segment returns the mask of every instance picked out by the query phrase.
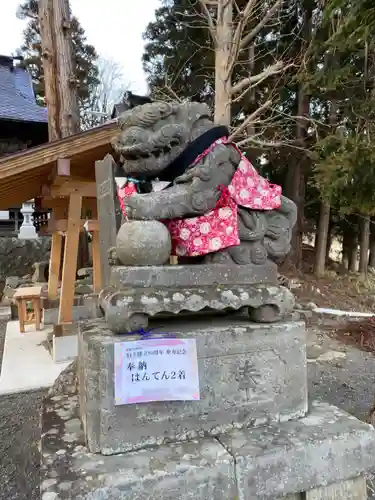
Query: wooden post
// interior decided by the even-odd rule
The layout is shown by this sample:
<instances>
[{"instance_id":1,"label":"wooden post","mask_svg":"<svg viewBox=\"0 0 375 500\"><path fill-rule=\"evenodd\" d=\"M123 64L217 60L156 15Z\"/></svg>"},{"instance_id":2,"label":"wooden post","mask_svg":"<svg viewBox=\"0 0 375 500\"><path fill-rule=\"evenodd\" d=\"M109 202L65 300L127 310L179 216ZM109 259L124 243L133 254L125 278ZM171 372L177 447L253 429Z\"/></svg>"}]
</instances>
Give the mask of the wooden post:
<instances>
[{"instance_id":1,"label":"wooden post","mask_svg":"<svg viewBox=\"0 0 375 500\"><path fill-rule=\"evenodd\" d=\"M62 248L62 242L63 238L61 234L55 231L52 235L51 249L49 269L48 288L48 299L56 299L58 296L58 289L60 269L61 258Z\"/></svg>"},{"instance_id":2,"label":"wooden post","mask_svg":"<svg viewBox=\"0 0 375 500\"><path fill-rule=\"evenodd\" d=\"M75 286L77 266L77 259L79 243L79 235L81 222L82 200L81 194L75 193L70 196L68 216L68 225L65 240L65 249L63 267L58 322L59 324L72 322L72 309L74 301Z\"/></svg>"},{"instance_id":3,"label":"wooden post","mask_svg":"<svg viewBox=\"0 0 375 500\"><path fill-rule=\"evenodd\" d=\"M58 232L54 232L52 235L51 247L50 262L49 267L48 290L48 299L56 299L58 296L58 287L60 275L61 262L63 246L62 247L63 240L63 236ZM53 209L52 213L52 217L57 220L65 217L65 210L63 206L60 206Z\"/></svg>"}]
</instances>

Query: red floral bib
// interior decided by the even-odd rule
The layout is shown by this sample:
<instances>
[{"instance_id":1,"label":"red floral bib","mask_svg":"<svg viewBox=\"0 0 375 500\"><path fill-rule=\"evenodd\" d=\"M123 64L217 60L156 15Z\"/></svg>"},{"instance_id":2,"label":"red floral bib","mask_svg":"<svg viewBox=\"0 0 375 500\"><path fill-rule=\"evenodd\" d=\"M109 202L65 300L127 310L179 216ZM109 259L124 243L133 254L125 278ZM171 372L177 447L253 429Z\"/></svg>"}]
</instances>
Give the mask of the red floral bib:
<instances>
[{"instance_id":1,"label":"red floral bib","mask_svg":"<svg viewBox=\"0 0 375 500\"><path fill-rule=\"evenodd\" d=\"M172 244L172 255L179 256L200 256L240 244L238 229L238 222L237 205L254 210L273 210L280 207L282 190L280 186L271 183L262 177L235 144L231 143L230 146L235 148L241 154L241 160L228 188L219 185L222 195L216 207L205 215L196 217L163 221L171 234ZM125 216L124 197L130 196L136 192L134 184L130 182L118 191L121 207ZM219 144L224 144L228 142L226 138L221 138L213 143L210 147L197 157L191 167L196 164Z\"/></svg>"}]
</instances>

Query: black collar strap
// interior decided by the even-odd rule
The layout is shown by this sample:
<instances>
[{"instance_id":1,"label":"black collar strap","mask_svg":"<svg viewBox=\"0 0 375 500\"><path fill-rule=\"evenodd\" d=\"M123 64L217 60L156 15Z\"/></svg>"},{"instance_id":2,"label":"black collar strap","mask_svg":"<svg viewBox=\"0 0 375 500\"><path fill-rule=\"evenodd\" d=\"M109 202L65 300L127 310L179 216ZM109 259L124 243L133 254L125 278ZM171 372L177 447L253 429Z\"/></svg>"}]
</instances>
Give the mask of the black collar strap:
<instances>
[{"instance_id":1,"label":"black collar strap","mask_svg":"<svg viewBox=\"0 0 375 500\"><path fill-rule=\"evenodd\" d=\"M223 126L216 126L202 134L189 144L176 159L171 162L158 176L160 181L167 181L171 183L178 177L182 175L193 163L199 155L203 153L207 149L216 141L221 138L229 136L229 131L227 127Z\"/></svg>"}]
</instances>

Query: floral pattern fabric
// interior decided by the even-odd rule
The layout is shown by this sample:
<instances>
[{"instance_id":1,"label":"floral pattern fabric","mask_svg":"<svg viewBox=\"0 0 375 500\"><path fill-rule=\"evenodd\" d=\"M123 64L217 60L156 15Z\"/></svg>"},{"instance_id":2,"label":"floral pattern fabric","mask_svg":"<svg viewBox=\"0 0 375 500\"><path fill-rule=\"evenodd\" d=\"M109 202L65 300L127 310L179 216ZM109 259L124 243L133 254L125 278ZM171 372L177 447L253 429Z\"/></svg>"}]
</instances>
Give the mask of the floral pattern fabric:
<instances>
[{"instance_id":1,"label":"floral pattern fabric","mask_svg":"<svg viewBox=\"0 0 375 500\"><path fill-rule=\"evenodd\" d=\"M137 189L134 183L130 181L131 182L127 182L121 187L117 186L117 194L122 212L125 218L126 216L127 218L125 207L125 199L137 193Z\"/></svg>"},{"instance_id":2,"label":"floral pattern fabric","mask_svg":"<svg viewBox=\"0 0 375 500\"><path fill-rule=\"evenodd\" d=\"M216 207L205 215L196 217L163 221L171 234L172 244L172 255L181 256L201 256L240 244L238 228L238 222L237 205L254 210L273 210L280 207L282 191L280 186L272 184L261 176L237 146L231 142L230 146L235 148L241 154L241 160L228 188L219 185L221 196ZM123 213L126 217L124 199L137 192L136 187L131 181L118 190L118 195ZM214 143L198 157L190 167L195 165L219 144L227 143L227 138L221 138Z\"/></svg>"},{"instance_id":3,"label":"floral pattern fabric","mask_svg":"<svg viewBox=\"0 0 375 500\"><path fill-rule=\"evenodd\" d=\"M241 155L241 160L229 186L223 193L216 208L203 216L186 219L164 221L171 234L172 242L172 254L178 256L201 256L240 244L238 229L237 206L240 206L256 210L273 210L280 207L282 190L280 186L272 184L261 176L246 157L235 145L231 144ZM211 151L218 144L222 144L227 142L226 138L221 138L194 160L192 167Z\"/></svg>"},{"instance_id":4,"label":"floral pattern fabric","mask_svg":"<svg viewBox=\"0 0 375 500\"><path fill-rule=\"evenodd\" d=\"M164 221L171 235L172 243L172 254L179 256L198 256L217 251L223 248L239 245L240 243L238 231L237 212L237 206L226 188L222 188L222 195L215 209L203 216L168 221Z\"/></svg>"}]
</instances>

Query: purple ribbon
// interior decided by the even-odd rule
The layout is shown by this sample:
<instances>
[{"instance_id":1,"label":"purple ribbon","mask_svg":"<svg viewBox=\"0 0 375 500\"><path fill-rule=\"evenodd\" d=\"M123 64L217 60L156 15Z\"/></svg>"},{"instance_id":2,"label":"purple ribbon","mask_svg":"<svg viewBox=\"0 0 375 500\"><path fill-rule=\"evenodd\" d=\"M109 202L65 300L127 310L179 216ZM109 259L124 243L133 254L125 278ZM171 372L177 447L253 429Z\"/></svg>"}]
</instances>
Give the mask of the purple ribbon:
<instances>
[{"instance_id":1,"label":"purple ribbon","mask_svg":"<svg viewBox=\"0 0 375 500\"><path fill-rule=\"evenodd\" d=\"M163 335L160 337L154 337L153 334L154 336L153 332L158 329L157 328L153 328L145 330L142 328L139 329L131 332L127 332L126 335L139 335L144 339L152 338L153 339L173 338L177 338L174 334L167 332L156 332L160 335Z\"/></svg>"}]
</instances>

